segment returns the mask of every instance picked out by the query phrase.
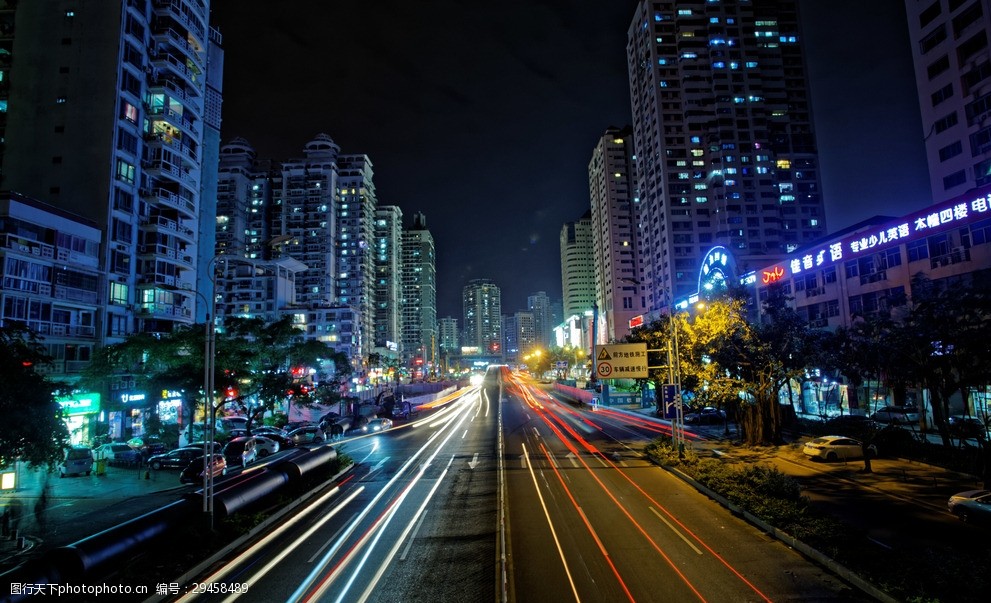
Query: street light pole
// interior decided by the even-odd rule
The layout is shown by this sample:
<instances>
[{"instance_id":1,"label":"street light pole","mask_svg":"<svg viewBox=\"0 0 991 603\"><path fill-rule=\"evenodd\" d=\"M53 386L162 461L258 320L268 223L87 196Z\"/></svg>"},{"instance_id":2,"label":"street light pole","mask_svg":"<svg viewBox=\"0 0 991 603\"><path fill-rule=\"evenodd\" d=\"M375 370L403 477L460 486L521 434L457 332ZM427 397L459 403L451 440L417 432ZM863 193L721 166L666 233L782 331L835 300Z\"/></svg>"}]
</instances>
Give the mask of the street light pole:
<instances>
[{"instance_id":1,"label":"street light pole","mask_svg":"<svg viewBox=\"0 0 991 603\"><path fill-rule=\"evenodd\" d=\"M212 317L212 308L208 308L206 313L204 357L204 424L203 435L204 439L203 448L203 512L207 519L209 529L213 530L212 464L213 458L212 429L212 423L214 403L213 396L214 382L214 323Z\"/></svg>"}]
</instances>

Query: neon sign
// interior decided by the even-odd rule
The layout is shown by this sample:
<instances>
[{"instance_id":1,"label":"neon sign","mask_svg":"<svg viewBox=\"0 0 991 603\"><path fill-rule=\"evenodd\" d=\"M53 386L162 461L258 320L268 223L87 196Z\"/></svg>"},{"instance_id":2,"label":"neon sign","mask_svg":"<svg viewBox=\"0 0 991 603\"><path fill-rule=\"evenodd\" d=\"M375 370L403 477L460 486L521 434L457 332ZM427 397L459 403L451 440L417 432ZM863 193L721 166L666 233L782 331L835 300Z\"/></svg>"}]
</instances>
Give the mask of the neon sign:
<instances>
[{"instance_id":1,"label":"neon sign","mask_svg":"<svg viewBox=\"0 0 991 603\"><path fill-rule=\"evenodd\" d=\"M779 281L784 275L784 269L779 266L776 266L771 269L762 271L762 281L764 284L768 284Z\"/></svg>"},{"instance_id":2,"label":"neon sign","mask_svg":"<svg viewBox=\"0 0 991 603\"><path fill-rule=\"evenodd\" d=\"M853 258L859 255L884 248L890 245L902 243L921 236L926 236L931 232L961 225L973 219L986 217L991 214L991 194L985 194L967 201L958 198L943 205L927 209L908 216L894 223L890 223L867 232L850 236L838 241L824 244L821 248L811 250L791 259L788 263L789 273L793 275L831 263ZM765 284L772 282L765 280Z\"/></svg>"}]
</instances>

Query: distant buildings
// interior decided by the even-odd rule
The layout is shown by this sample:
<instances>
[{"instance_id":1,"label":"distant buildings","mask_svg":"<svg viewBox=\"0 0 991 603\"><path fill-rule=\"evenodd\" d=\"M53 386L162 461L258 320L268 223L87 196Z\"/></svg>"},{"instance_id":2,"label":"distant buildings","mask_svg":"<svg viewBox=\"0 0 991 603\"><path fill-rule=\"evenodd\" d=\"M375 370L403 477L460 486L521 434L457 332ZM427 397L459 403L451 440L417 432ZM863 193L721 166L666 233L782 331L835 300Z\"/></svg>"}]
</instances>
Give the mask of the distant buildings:
<instances>
[{"instance_id":1,"label":"distant buildings","mask_svg":"<svg viewBox=\"0 0 991 603\"><path fill-rule=\"evenodd\" d=\"M556 323L552 301L544 291L539 291L527 297L527 305L526 309L534 315L534 329L535 345L545 347L551 346L553 329Z\"/></svg>"},{"instance_id":2,"label":"distant buildings","mask_svg":"<svg viewBox=\"0 0 991 603\"><path fill-rule=\"evenodd\" d=\"M402 271L402 237L403 217L402 210L397 206L381 206L376 210L374 233L374 305L375 309L374 330L374 344L376 352L398 360L402 333L401 329Z\"/></svg>"},{"instance_id":3,"label":"distant buildings","mask_svg":"<svg viewBox=\"0 0 991 603\"><path fill-rule=\"evenodd\" d=\"M591 212L586 212L578 221L566 223L561 229L560 242L563 300L563 309L565 316L579 315L591 310L595 302L595 272L594 239L592 229Z\"/></svg>"},{"instance_id":4,"label":"distant buildings","mask_svg":"<svg viewBox=\"0 0 991 603\"><path fill-rule=\"evenodd\" d=\"M494 282L488 279L475 279L467 283L463 289L463 326L462 353L466 356L480 356L493 357L497 362L501 360L503 353L502 347L503 343L502 329L501 290Z\"/></svg>"},{"instance_id":5,"label":"distant buildings","mask_svg":"<svg viewBox=\"0 0 991 603\"><path fill-rule=\"evenodd\" d=\"M413 225L403 233L402 248L402 293L402 330L403 356L406 364L414 367L423 375L430 373L435 374L437 366L437 308L436 303L437 287L435 249L433 237L426 224L426 218L421 212L413 215Z\"/></svg>"}]
</instances>

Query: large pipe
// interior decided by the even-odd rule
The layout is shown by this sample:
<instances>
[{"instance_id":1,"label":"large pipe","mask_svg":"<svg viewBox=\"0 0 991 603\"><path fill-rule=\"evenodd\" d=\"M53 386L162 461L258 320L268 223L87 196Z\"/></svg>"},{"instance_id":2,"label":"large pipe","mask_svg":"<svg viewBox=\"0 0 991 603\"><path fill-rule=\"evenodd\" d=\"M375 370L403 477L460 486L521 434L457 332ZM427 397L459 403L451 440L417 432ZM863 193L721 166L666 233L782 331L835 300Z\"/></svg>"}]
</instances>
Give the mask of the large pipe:
<instances>
[{"instance_id":1,"label":"large pipe","mask_svg":"<svg viewBox=\"0 0 991 603\"><path fill-rule=\"evenodd\" d=\"M197 503L202 491L187 494L185 498L66 546L57 548L40 557L0 575L0 583L51 584L79 582L83 576L90 578L108 574L122 565L124 559L132 557L151 542L176 526L187 522L197 514ZM214 493L214 510L222 517L229 515L318 469L337 458L337 450L332 446L322 446L313 450L300 449L287 459L279 461L260 470L239 475L220 483L223 489ZM0 603L15 603L26 599L31 595L2 592L0 596Z\"/></svg>"}]
</instances>

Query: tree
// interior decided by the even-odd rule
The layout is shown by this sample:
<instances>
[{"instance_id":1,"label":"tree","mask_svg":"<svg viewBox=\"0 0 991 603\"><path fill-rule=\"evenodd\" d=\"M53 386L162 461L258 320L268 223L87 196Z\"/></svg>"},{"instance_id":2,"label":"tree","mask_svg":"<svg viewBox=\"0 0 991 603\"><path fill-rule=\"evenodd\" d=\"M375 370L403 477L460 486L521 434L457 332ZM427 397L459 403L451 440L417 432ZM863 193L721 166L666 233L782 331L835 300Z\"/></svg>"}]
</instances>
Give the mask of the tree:
<instances>
[{"instance_id":1,"label":"tree","mask_svg":"<svg viewBox=\"0 0 991 603\"><path fill-rule=\"evenodd\" d=\"M672 340L671 320L667 319L654 321L647 325L633 329L622 341L629 343L645 343L648 350L666 350ZM648 382L654 385L656 414L663 417L665 410L662 406L662 398L659 394L670 377L666 360L663 365L659 364L654 353L648 352L648 367L655 367L648 369L648 377L644 379L638 379L637 383L641 389L646 386Z\"/></svg>"},{"instance_id":2,"label":"tree","mask_svg":"<svg viewBox=\"0 0 991 603\"><path fill-rule=\"evenodd\" d=\"M0 467L19 459L33 466L47 465L51 469L62 460L63 451L68 445L69 434L62 417L61 406L54 400L59 385L47 379L38 369L51 364L51 360L35 333L21 323L6 322L0 329L0 382L3 386L0 390L0 438Z\"/></svg>"},{"instance_id":3,"label":"tree","mask_svg":"<svg viewBox=\"0 0 991 603\"><path fill-rule=\"evenodd\" d=\"M222 369L216 376L217 393L221 394L215 402L215 413L226 404L234 406L248 417L247 429L249 433L254 423L265 413L276 409L283 401L307 407L334 399L334 391L339 401L341 380L351 374L351 368L346 358L322 342L314 340L306 340L302 332L293 326L291 317L287 316L268 324L258 318L230 318L226 321L222 340L217 343L217 366ZM292 369L299 367L314 368L321 365L324 360L334 363L334 380L317 392L304 377L295 376Z\"/></svg>"},{"instance_id":4,"label":"tree","mask_svg":"<svg viewBox=\"0 0 991 603\"><path fill-rule=\"evenodd\" d=\"M129 337L123 342L96 349L93 360L83 374L81 383L99 392L110 379L125 376L135 381L135 389L149 393L148 404L152 404L153 394L165 390L178 392L182 397L183 416L189 418L193 417L198 404L202 404L204 379L205 325L181 326L171 333L157 334L140 333Z\"/></svg>"},{"instance_id":5,"label":"tree","mask_svg":"<svg viewBox=\"0 0 991 603\"><path fill-rule=\"evenodd\" d=\"M730 319L731 330L716 337L710 349L710 357L726 375L739 380L743 393L738 419L744 442L750 445L778 444L781 440L782 415L779 395L790 379L802 380L807 366L807 359L816 353L810 342L814 341L807 322L786 304L787 300L781 287L771 287L765 306L764 321L753 326L743 318L743 304L738 299L731 302L727 311L733 315Z\"/></svg>"},{"instance_id":6,"label":"tree","mask_svg":"<svg viewBox=\"0 0 991 603\"><path fill-rule=\"evenodd\" d=\"M265 413L288 399L291 403L307 405L339 398L340 377L351 374L346 357L319 341L307 341L299 330L294 328L289 317L268 323L261 319L229 317L222 330L216 333L214 365L215 392L209 398L209 412L217 413L230 404L249 418L248 427ZM120 343L100 349L84 378L97 385L114 375L128 374L135 378L136 388L151 392L169 390L182 392L186 417L193 417L198 398L203 405L205 325L194 325L161 335L137 334ZM293 374L293 367L322 367L324 361L332 364L334 376L324 387L310 388L308 381Z\"/></svg>"}]
</instances>

